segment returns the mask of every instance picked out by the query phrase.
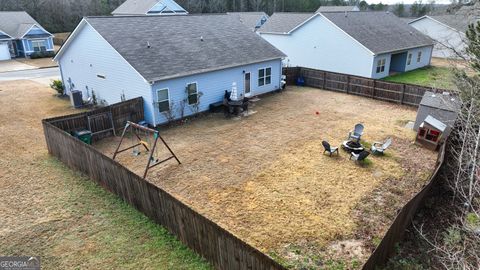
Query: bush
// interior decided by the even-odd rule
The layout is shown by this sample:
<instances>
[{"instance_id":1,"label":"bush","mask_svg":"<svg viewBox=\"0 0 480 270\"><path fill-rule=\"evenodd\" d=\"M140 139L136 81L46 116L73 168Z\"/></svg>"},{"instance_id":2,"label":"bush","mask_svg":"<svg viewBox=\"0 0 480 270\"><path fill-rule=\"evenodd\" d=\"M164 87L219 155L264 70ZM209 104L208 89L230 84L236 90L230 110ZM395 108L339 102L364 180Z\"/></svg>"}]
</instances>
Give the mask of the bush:
<instances>
[{"instance_id":1,"label":"bush","mask_svg":"<svg viewBox=\"0 0 480 270\"><path fill-rule=\"evenodd\" d=\"M52 51L42 51L38 52L35 52L29 55L31 59L46 58L52 57L56 54Z\"/></svg>"},{"instance_id":2,"label":"bush","mask_svg":"<svg viewBox=\"0 0 480 270\"><path fill-rule=\"evenodd\" d=\"M59 95L63 95L64 91L64 87L62 81L60 80L53 80L51 84L50 85L51 88L55 90L56 90Z\"/></svg>"}]
</instances>

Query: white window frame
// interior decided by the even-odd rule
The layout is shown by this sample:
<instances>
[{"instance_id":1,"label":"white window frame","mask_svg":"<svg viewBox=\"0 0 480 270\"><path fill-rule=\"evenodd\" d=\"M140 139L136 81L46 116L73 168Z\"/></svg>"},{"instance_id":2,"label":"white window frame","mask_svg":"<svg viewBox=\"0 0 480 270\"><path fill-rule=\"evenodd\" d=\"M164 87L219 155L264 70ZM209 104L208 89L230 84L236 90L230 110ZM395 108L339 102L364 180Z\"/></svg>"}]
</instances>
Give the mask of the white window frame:
<instances>
[{"instance_id":1,"label":"white window frame","mask_svg":"<svg viewBox=\"0 0 480 270\"><path fill-rule=\"evenodd\" d=\"M191 82L186 84L187 103L189 106L193 106L199 104L199 97L198 82L194 81L196 82ZM197 102L195 103L190 104L190 96L194 94L192 94L190 95L188 91L188 86L194 84L196 85L196 94L195 92Z\"/></svg>"},{"instance_id":2,"label":"white window frame","mask_svg":"<svg viewBox=\"0 0 480 270\"><path fill-rule=\"evenodd\" d=\"M418 51L417 56L417 62L418 64L421 60L422 55L422 51Z\"/></svg>"},{"instance_id":3,"label":"white window frame","mask_svg":"<svg viewBox=\"0 0 480 270\"><path fill-rule=\"evenodd\" d=\"M170 105L170 93L169 88L161 88L156 90L156 101L158 105L158 112L162 113L165 112L169 112L171 110ZM168 103L168 110L162 111L160 111L160 103L164 102L167 101ZM160 100L159 92L166 90L167 92L167 97L169 98L162 100Z\"/></svg>"},{"instance_id":4,"label":"white window frame","mask_svg":"<svg viewBox=\"0 0 480 270\"><path fill-rule=\"evenodd\" d=\"M376 72L377 74L385 72L386 60L386 58L380 58L382 59L378 59L377 62Z\"/></svg>"},{"instance_id":5,"label":"white window frame","mask_svg":"<svg viewBox=\"0 0 480 270\"><path fill-rule=\"evenodd\" d=\"M408 53L407 58L407 65L411 65L412 60L413 56L413 54L412 53Z\"/></svg>"},{"instance_id":6,"label":"white window frame","mask_svg":"<svg viewBox=\"0 0 480 270\"><path fill-rule=\"evenodd\" d=\"M31 40L32 44L32 48L31 48L33 52L42 52L41 47L43 47L46 49L43 51L47 51L48 49L48 47L46 43L47 43L47 40L41 39L37 39L39 40ZM39 42L40 43L41 41L43 44L43 46L39 46L36 47L40 49L37 51L35 51L36 45L35 47L35 43L37 43L37 46Z\"/></svg>"},{"instance_id":7,"label":"white window frame","mask_svg":"<svg viewBox=\"0 0 480 270\"><path fill-rule=\"evenodd\" d=\"M267 86L272 84L272 70L273 70L271 66L266 66L268 67L260 68L258 69L257 74L258 77L257 82L258 87L260 87ZM264 75L262 78L260 75L260 71L262 70L264 71ZM267 85L266 81L267 77L271 78L270 79L270 81ZM268 77L267 75L267 69L270 69L270 75ZM262 85L260 85L260 80L264 81Z\"/></svg>"}]
</instances>

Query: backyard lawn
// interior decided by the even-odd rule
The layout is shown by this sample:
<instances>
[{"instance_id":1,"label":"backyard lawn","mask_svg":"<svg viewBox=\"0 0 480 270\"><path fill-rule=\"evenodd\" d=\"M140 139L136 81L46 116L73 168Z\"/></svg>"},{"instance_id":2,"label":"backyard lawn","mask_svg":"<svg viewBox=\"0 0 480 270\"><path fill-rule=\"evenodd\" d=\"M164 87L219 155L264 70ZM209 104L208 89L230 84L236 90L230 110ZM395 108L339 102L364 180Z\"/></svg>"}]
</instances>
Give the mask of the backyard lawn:
<instances>
[{"instance_id":1,"label":"backyard lawn","mask_svg":"<svg viewBox=\"0 0 480 270\"><path fill-rule=\"evenodd\" d=\"M453 74L451 69L447 67L433 66L422 68L404 73L400 73L383 79L383 80L393 82L414 84L433 87L447 90L456 88L452 81L453 79Z\"/></svg>"},{"instance_id":2,"label":"backyard lawn","mask_svg":"<svg viewBox=\"0 0 480 270\"><path fill-rule=\"evenodd\" d=\"M47 269L211 269L210 265L178 241L163 228L155 224L143 215L110 193L104 190L78 173L73 172L56 159L48 155L41 125L42 118L78 112L71 109L68 100L60 99L54 96L54 91L43 85L29 81L0 82L0 195L0 255L5 256L13 255L34 256L41 256L42 268Z\"/></svg>"},{"instance_id":3,"label":"backyard lawn","mask_svg":"<svg viewBox=\"0 0 480 270\"><path fill-rule=\"evenodd\" d=\"M415 108L355 96L309 88L290 87L284 93L263 96L251 109L255 113L243 119L225 119L222 114L209 114L178 126L160 128L161 134L182 162L180 166L174 162L163 164L150 171L147 180L161 187L226 229L289 267L296 269L316 269L320 268L355 269L362 265L379 242L394 219L397 211L423 187L433 169L437 154L414 145L415 132L404 127L408 121L415 120L416 112ZM364 146L391 136L394 143L385 156L370 156L365 164L359 165L349 159L349 154L342 150L339 156L330 157L323 154L322 140L327 140L334 146L339 146L346 138L350 130L359 122L365 124ZM116 158L137 174L142 174L147 158L144 152L139 157L126 152ZM93 145L111 157L118 142L119 138L108 138ZM157 157L160 161L168 154L164 148Z\"/></svg>"}]
</instances>

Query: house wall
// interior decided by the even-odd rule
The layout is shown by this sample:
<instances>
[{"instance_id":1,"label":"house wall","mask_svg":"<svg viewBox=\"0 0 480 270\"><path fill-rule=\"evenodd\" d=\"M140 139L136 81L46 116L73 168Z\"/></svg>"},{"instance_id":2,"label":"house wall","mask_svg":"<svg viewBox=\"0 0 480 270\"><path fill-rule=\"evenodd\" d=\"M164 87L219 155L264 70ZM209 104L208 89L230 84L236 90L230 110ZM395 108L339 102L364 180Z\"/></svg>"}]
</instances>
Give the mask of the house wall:
<instances>
[{"instance_id":1,"label":"house wall","mask_svg":"<svg viewBox=\"0 0 480 270\"><path fill-rule=\"evenodd\" d=\"M289 57L284 60L287 66L299 66L366 77L372 77L373 54L352 38L321 16L317 16L293 32L289 35L280 35L260 33L262 37L283 52Z\"/></svg>"},{"instance_id":2,"label":"house wall","mask_svg":"<svg viewBox=\"0 0 480 270\"><path fill-rule=\"evenodd\" d=\"M459 58L450 48L454 47L457 51L465 53L466 45L463 41L465 38L465 34L457 31L428 17L427 17L411 23L410 25L426 35L430 37L436 41L436 44L432 53L433 57L448 58Z\"/></svg>"},{"instance_id":3,"label":"house wall","mask_svg":"<svg viewBox=\"0 0 480 270\"><path fill-rule=\"evenodd\" d=\"M432 46L427 46L429 47L424 47L416 48L404 51L395 52L395 54L403 53L407 52L407 57L405 58L405 62L404 71L408 71L416 69L430 65L431 60ZM391 68L391 61L392 53L386 54L381 54L374 57L373 65L371 72L371 78L380 79L388 76ZM386 59L386 64L384 72L376 73L379 58L380 59ZM408 58L408 54L412 54L412 59L410 65L407 64ZM417 60L418 52L422 52L421 58L418 63ZM401 64L397 62L394 64L398 66Z\"/></svg>"},{"instance_id":4,"label":"house wall","mask_svg":"<svg viewBox=\"0 0 480 270\"><path fill-rule=\"evenodd\" d=\"M183 116L188 116L196 113L195 107L186 104L182 107L182 101L186 99L186 87L188 83L196 82L198 91L202 93L199 101L198 112L207 111L210 104L222 101L226 90L231 91L233 81L237 84L237 90L239 94L244 94L244 72L251 72L251 97L280 89L280 84L282 72L282 61L279 59L270 61L206 73L189 76L155 83L151 89L154 100L157 100L157 90L168 88L172 114L177 120L182 115L181 110L183 109ZM262 86L258 86L258 69L268 67L272 67L271 84ZM165 114L159 112L158 106L153 105L152 109L155 113L156 125L167 122L167 118Z\"/></svg>"},{"instance_id":5,"label":"house wall","mask_svg":"<svg viewBox=\"0 0 480 270\"><path fill-rule=\"evenodd\" d=\"M94 92L98 101L107 104L113 104L121 101L123 97L126 99L130 99L142 96L144 98L145 116L147 122L153 124L151 85L146 82L143 77L118 54L108 42L103 39L87 22L83 27L79 29L76 37L71 40L69 46L57 60L60 66L62 78L68 94L72 90L78 90L82 91L84 100L92 96L92 92ZM101 79L98 75L106 77Z\"/></svg>"}]
</instances>

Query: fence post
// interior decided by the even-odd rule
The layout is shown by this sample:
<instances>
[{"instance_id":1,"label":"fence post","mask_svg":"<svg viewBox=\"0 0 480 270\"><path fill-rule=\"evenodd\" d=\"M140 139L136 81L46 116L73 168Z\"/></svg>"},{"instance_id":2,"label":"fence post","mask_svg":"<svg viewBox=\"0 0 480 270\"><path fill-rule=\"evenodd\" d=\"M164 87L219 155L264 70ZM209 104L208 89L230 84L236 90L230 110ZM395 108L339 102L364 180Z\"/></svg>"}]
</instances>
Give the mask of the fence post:
<instances>
[{"instance_id":1,"label":"fence post","mask_svg":"<svg viewBox=\"0 0 480 270\"><path fill-rule=\"evenodd\" d=\"M375 98L376 90L376 81L377 80L373 79L373 85L372 98L374 99Z\"/></svg>"},{"instance_id":2,"label":"fence post","mask_svg":"<svg viewBox=\"0 0 480 270\"><path fill-rule=\"evenodd\" d=\"M400 104L403 104L404 102L405 93L406 89L406 85L404 83L402 86L402 94L400 102Z\"/></svg>"},{"instance_id":3,"label":"fence post","mask_svg":"<svg viewBox=\"0 0 480 270\"><path fill-rule=\"evenodd\" d=\"M327 74L325 70L323 73L323 82L322 89L325 90L326 80L326 76Z\"/></svg>"},{"instance_id":4,"label":"fence post","mask_svg":"<svg viewBox=\"0 0 480 270\"><path fill-rule=\"evenodd\" d=\"M350 75L347 75L347 94L349 94L350 84Z\"/></svg>"}]
</instances>

